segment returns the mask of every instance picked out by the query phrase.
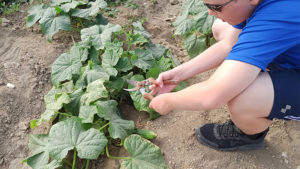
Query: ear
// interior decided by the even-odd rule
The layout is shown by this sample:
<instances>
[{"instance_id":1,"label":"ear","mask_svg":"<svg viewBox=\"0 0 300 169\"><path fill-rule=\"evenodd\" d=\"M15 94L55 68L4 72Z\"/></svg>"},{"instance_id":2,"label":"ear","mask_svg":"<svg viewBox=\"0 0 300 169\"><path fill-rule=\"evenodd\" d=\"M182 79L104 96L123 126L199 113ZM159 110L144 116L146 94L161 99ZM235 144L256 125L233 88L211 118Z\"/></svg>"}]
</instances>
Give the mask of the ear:
<instances>
[{"instance_id":1,"label":"ear","mask_svg":"<svg viewBox=\"0 0 300 169\"><path fill-rule=\"evenodd\" d=\"M250 4L254 5L255 6L256 6L262 1L260 0L249 0Z\"/></svg>"}]
</instances>

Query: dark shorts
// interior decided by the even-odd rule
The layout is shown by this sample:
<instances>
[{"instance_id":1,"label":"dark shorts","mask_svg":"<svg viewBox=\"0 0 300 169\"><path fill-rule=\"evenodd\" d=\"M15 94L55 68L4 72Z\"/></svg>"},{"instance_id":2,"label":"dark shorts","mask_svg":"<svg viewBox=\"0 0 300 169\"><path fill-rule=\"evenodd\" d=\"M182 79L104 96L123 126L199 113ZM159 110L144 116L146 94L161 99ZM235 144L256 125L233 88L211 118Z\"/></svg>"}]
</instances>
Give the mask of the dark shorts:
<instances>
[{"instance_id":1,"label":"dark shorts","mask_svg":"<svg viewBox=\"0 0 300 169\"><path fill-rule=\"evenodd\" d=\"M273 118L289 120L296 120L300 121L300 69L283 69L271 67L269 72L268 70L268 72L272 80L274 89L274 100L273 107L269 116L268 119L272 120Z\"/></svg>"}]
</instances>

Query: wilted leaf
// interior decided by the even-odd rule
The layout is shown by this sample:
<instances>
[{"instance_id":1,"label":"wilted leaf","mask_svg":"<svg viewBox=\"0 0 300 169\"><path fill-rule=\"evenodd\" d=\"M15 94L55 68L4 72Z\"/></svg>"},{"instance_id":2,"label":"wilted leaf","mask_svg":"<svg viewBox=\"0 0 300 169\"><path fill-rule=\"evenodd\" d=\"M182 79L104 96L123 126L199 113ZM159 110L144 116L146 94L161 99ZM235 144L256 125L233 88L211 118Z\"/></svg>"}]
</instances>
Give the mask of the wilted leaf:
<instances>
[{"instance_id":1,"label":"wilted leaf","mask_svg":"<svg viewBox=\"0 0 300 169\"><path fill-rule=\"evenodd\" d=\"M89 105L90 103L95 101L101 98L106 98L108 97L108 93L103 83L105 83L100 79L89 84L87 87L86 93L81 97L81 105Z\"/></svg>"}]
</instances>

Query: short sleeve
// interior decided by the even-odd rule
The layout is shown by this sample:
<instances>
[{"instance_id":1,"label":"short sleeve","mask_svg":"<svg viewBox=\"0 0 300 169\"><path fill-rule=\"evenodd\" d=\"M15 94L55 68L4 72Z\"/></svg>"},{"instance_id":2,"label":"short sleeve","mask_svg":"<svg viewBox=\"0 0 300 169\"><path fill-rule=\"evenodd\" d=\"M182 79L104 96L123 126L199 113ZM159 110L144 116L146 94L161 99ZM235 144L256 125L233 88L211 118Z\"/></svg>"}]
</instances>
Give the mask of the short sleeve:
<instances>
[{"instance_id":1,"label":"short sleeve","mask_svg":"<svg viewBox=\"0 0 300 169\"><path fill-rule=\"evenodd\" d=\"M242 23L235 25L233 25L234 28L239 29L243 29L245 26L245 22L242 22Z\"/></svg>"},{"instance_id":2,"label":"short sleeve","mask_svg":"<svg viewBox=\"0 0 300 169\"><path fill-rule=\"evenodd\" d=\"M268 15L265 13L261 13L252 18L243 29L242 33L240 34L237 43L233 47L226 59L229 60L236 60L248 63L256 66L260 68L265 71L266 68L275 58L294 46L300 43L299 40L300 36L295 26L299 25L299 21L292 21L287 15L285 16L281 13L277 13L277 15L275 10L274 13L268 13ZM272 18L265 17L272 15Z\"/></svg>"}]
</instances>

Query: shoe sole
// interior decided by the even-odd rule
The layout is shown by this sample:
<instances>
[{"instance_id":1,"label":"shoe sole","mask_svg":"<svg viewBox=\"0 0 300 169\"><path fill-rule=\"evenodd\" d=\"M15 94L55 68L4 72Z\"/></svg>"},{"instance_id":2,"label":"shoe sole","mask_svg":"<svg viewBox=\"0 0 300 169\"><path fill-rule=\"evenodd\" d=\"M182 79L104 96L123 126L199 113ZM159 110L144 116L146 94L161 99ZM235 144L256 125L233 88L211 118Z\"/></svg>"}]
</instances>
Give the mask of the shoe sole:
<instances>
[{"instance_id":1,"label":"shoe sole","mask_svg":"<svg viewBox=\"0 0 300 169\"><path fill-rule=\"evenodd\" d=\"M203 137L203 136L200 131L200 129L202 126L203 125L199 126L195 129L196 131L195 130L195 135L198 141L202 144L211 148L216 149L214 150L227 151L244 150L256 150L262 148L264 146L264 142L259 143L257 144L253 144L240 146L229 148L221 148L214 146L214 144L209 141Z\"/></svg>"}]
</instances>

